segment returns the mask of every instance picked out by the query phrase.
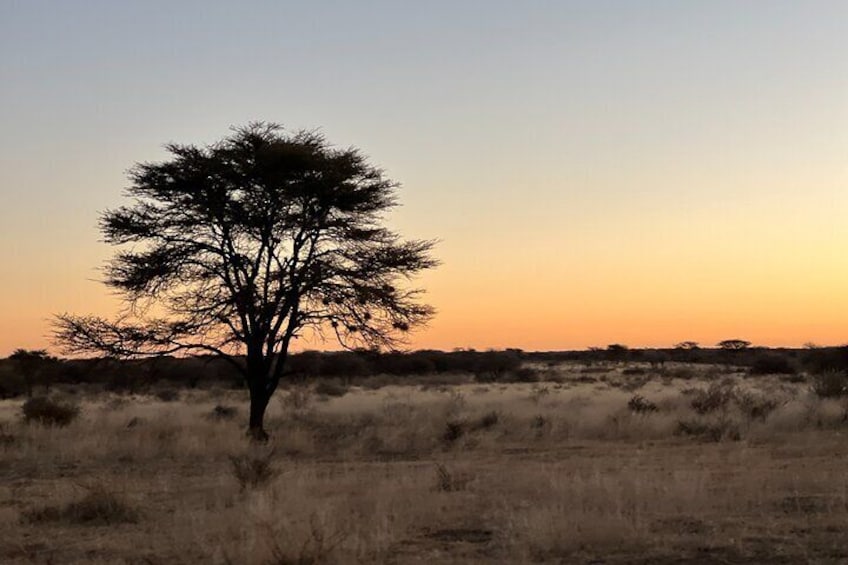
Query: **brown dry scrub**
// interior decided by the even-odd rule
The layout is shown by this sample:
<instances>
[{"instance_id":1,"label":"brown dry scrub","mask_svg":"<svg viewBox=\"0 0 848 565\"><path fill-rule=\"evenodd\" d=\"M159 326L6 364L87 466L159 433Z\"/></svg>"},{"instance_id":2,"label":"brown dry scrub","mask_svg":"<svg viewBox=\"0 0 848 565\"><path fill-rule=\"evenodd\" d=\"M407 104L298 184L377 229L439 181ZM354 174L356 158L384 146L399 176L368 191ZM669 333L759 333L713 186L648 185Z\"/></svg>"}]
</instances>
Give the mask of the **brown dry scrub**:
<instances>
[{"instance_id":1,"label":"brown dry scrub","mask_svg":"<svg viewBox=\"0 0 848 565\"><path fill-rule=\"evenodd\" d=\"M621 374L593 383L581 383L577 372L552 383L449 387L439 390L392 386L376 391L352 387L342 396L321 395L302 388L281 396L270 414L271 443L259 449L246 443L240 419L209 418L217 405L245 409L236 393L188 391L176 402L141 396L118 402L112 395L82 402L81 416L63 429L22 423L19 403L0 402L0 427L11 440L0 447L0 563L123 563L401 563L431 560L441 563L540 562L670 563L685 559L706 562L838 562L848 559L843 527L848 521L848 449L844 399L818 399L805 384L788 384L770 377L727 382L728 399L699 414L692 401L710 393L710 383L690 374L683 380L655 377L639 385L639 396L657 410L635 411L627 405L634 395ZM737 436L680 434L680 422L734 426ZM767 414L750 408L771 400ZM83 496L97 484L94 501Z\"/></svg>"}]
</instances>

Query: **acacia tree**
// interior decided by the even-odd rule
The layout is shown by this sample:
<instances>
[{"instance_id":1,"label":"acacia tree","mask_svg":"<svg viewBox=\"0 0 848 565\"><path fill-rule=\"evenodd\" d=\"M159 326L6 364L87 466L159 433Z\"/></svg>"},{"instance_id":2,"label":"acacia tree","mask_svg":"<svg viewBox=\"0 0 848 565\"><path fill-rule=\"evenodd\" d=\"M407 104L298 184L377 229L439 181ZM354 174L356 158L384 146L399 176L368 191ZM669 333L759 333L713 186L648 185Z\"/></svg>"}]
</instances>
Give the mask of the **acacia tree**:
<instances>
[{"instance_id":1,"label":"acacia tree","mask_svg":"<svg viewBox=\"0 0 848 565\"><path fill-rule=\"evenodd\" d=\"M293 340L304 335L336 339L344 348L394 348L403 342L403 334L431 317L434 309L419 302L421 291L406 285L413 276L438 264L431 256L433 241L404 240L384 226L384 213L396 205L397 183L388 179L355 148L335 149L320 133L305 131L289 133L276 124L252 123L209 146L167 144L168 161L137 164L129 173L131 184L126 191L133 203L102 213L99 226L106 242L120 248L105 266L105 284L119 292L127 307L117 320L67 314L55 316L54 339L67 351L126 357L194 352L214 353L227 360L243 374L250 392L249 432L254 439L267 439L263 423L266 407L285 371L287 354Z\"/></svg>"},{"instance_id":2,"label":"acacia tree","mask_svg":"<svg viewBox=\"0 0 848 565\"><path fill-rule=\"evenodd\" d=\"M739 351L747 349L751 346L751 342L746 340L738 339L728 339L720 342L716 345L721 349L735 351Z\"/></svg>"}]
</instances>

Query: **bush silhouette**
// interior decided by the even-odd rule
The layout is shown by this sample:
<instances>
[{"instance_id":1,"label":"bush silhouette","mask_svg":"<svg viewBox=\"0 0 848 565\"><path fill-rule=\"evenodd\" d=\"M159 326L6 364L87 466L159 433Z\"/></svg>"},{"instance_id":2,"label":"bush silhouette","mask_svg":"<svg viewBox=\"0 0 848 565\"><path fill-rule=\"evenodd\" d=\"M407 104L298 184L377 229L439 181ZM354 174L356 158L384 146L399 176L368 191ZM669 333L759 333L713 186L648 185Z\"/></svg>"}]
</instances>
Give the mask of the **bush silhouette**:
<instances>
[{"instance_id":1,"label":"bush silhouette","mask_svg":"<svg viewBox=\"0 0 848 565\"><path fill-rule=\"evenodd\" d=\"M767 353L756 356L750 368L749 373L756 375L779 374L794 374L796 370L792 363L786 356L775 353Z\"/></svg>"}]
</instances>

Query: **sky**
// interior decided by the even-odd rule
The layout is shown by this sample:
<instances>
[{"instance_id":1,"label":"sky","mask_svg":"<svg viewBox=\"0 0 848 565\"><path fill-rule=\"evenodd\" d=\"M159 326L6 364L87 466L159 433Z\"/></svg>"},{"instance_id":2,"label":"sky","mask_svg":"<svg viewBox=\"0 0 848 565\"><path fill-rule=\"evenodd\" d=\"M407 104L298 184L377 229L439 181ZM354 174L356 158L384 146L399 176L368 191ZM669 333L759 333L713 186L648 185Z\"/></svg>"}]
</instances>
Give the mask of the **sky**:
<instances>
[{"instance_id":1,"label":"sky","mask_svg":"<svg viewBox=\"0 0 848 565\"><path fill-rule=\"evenodd\" d=\"M204 144L226 136L231 126L263 119L293 128L319 128L333 144L358 147L403 186L388 224L407 237L440 240L435 253L443 264L417 281L439 313L428 327L413 334L411 347L449 349L458 347L554 350L623 343L633 347L669 346L687 339L710 345L725 338L741 338L766 346L848 343L848 1L654 1L369 1L353 2L77 1L0 0L0 357L17 348L49 347L50 318L60 312L112 314L119 303L99 281L101 265L115 251L101 241L96 225L99 214L122 203L127 171L135 162L165 159L165 142Z\"/></svg>"}]
</instances>

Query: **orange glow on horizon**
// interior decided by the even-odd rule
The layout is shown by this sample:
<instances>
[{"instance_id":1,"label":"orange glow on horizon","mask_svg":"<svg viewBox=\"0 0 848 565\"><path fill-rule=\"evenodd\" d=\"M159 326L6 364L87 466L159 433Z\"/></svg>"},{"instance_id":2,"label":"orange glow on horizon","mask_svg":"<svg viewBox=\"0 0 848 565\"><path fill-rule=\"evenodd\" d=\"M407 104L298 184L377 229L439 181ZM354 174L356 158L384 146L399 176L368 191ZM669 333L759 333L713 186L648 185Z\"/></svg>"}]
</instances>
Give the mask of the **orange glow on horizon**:
<instances>
[{"instance_id":1,"label":"orange glow on horizon","mask_svg":"<svg viewBox=\"0 0 848 565\"><path fill-rule=\"evenodd\" d=\"M842 267L826 276L815 270L804 271L791 264L755 266L740 264L727 267L738 278L715 271L690 272L688 265L647 263L637 271L633 260L623 259L607 263L582 264L582 269L553 269L547 278L525 276L533 270L529 264L495 267L473 279L451 262L417 282L428 291L424 298L439 310L429 326L411 333L410 348L450 350L461 346L479 349L516 347L526 350L564 350L623 343L631 347L670 347L679 341L692 340L708 347L723 339L738 337L766 346L801 346L809 341L822 345L838 345L847 342L848 296L848 268ZM8 306L0 328L0 355L7 355L16 348L49 348L49 317L44 312L108 313L116 311L118 303L95 281L82 281L66 296L42 296L40 300L22 300ZM297 349L335 348L333 343L311 342L298 342Z\"/></svg>"}]
</instances>

